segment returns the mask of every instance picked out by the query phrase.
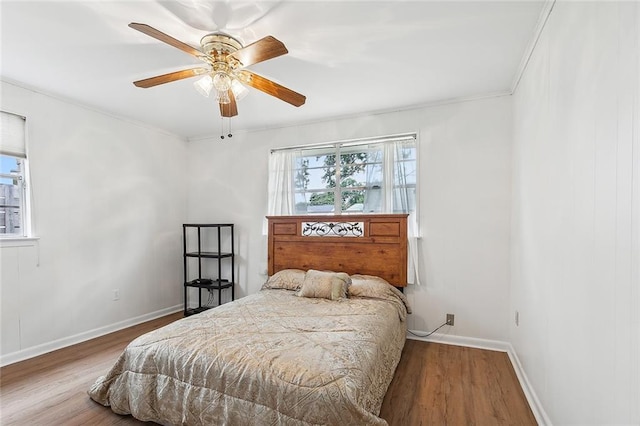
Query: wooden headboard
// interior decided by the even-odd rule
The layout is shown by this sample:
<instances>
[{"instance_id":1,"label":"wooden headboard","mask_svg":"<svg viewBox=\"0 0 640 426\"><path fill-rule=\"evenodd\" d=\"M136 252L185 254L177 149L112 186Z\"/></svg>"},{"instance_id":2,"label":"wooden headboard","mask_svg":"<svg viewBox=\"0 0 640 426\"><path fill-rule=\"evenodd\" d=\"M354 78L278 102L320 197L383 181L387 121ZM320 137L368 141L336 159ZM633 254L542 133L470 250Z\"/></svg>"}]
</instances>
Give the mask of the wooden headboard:
<instances>
[{"instance_id":1,"label":"wooden headboard","mask_svg":"<svg viewBox=\"0 0 640 426\"><path fill-rule=\"evenodd\" d=\"M269 229L268 238L268 272L270 276L283 269L303 269L329 270L354 274L377 275L397 287L405 287L407 283L407 214L353 215L282 216L268 216Z\"/></svg>"}]
</instances>

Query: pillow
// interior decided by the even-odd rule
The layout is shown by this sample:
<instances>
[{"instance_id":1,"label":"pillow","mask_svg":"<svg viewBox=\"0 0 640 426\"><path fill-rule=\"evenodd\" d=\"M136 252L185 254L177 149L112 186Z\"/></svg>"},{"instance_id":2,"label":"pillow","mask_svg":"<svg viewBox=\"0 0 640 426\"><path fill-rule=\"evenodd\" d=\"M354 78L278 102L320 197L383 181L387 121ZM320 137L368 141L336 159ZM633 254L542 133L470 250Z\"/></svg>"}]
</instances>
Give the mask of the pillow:
<instances>
[{"instance_id":1,"label":"pillow","mask_svg":"<svg viewBox=\"0 0 640 426\"><path fill-rule=\"evenodd\" d=\"M316 298L323 298L331 300L336 300L347 297L347 289L351 281L348 274L342 272L338 273L327 271L308 270L305 276L304 281L297 295L301 297Z\"/></svg>"},{"instance_id":2,"label":"pillow","mask_svg":"<svg viewBox=\"0 0 640 426\"><path fill-rule=\"evenodd\" d=\"M276 289L299 290L305 278L305 271L297 269L284 269L272 275L262 287L262 289Z\"/></svg>"},{"instance_id":3,"label":"pillow","mask_svg":"<svg viewBox=\"0 0 640 426\"><path fill-rule=\"evenodd\" d=\"M412 313L406 296L399 290L381 277L355 274L350 276L351 280L351 284L348 289L349 297L356 297L371 298L394 301L395 300L399 300L406 307L407 313Z\"/></svg>"}]
</instances>

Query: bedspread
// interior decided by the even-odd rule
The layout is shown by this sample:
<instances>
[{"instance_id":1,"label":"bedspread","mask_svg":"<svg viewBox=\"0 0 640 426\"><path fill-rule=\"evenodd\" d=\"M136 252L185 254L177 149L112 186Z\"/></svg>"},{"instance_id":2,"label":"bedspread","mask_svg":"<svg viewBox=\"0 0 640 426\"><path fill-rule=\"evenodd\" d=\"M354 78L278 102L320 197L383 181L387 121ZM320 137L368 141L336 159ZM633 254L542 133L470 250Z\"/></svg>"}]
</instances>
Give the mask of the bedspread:
<instances>
[{"instance_id":1,"label":"bedspread","mask_svg":"<svg viewBox=\"0 0 640 426\"><path fill-rule=\"evenodd\" d=\"M263 290L258 293L178 321L144 335L131 342L108 373L98 379L89 392L91 398L120 414L131 414L138 419L168 425L253 425L325 424L336 425L384 425L385 421L377 417L386 391L392 379L405 342L406 324L402 304L381 300L354 298L336 301L298 297L288 290Z\"/></svg>"}]
</instances>

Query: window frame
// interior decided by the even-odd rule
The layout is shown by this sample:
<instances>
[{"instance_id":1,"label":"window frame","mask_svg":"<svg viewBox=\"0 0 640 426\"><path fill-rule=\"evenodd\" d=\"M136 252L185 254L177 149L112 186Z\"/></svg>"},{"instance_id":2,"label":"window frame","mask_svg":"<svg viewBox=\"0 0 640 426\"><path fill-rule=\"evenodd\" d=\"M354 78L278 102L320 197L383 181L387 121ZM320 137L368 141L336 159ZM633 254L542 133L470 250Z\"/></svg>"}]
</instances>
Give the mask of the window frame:
<instances>
[{"instance_id":1,"label":"window frame","mask_svg":"<svg viewBox=\"0 0 640 426\"><path fill-rule=\"evenodd\" d=\"M399 135L334 142L330 143L273 149L272 152L283 150L296 150L300 152L303 158L324 155L335 155L335 186L323 188L308 188L298 189L296 182L299 169L296 164L292 173L293 187L291 204L294 210L293 214L300 215L337 215L360 214L374 214L382 212L393 212L398 210L394 208L393 196L396 188L406 187L414 189L414 207L412 211L417 211L419 203L418 198L418 151L419 147L417 132ZM342 196L344 191L363 189L367 191L367 186L347 187L342 186L341 162L342 154L350 152L362 152L377 144L382 152L382 157L380 161L375 161L367 164L381 164L382 176L383 181L381 185L383 190L380 212L358 210L350 211L342 208ZM303 197L306 201L308 194L319 193L334 193L333 212L319 212L299 211L296 207L297 196L303 193ZM384 146L397 141L411 141L415 150L415 160L389 160ZM395 163L413 161L415 165L415 183L395 185L394 172ZM389 187L391 194L385 194ZM390 179L392 183L385 182ZM362 147L361 151L357 147ZM313 167L319 169L323 167Z\"/></svg>"},{"instance_id":2,"label":"window frame","mask_svg":"<svg viewBox=\"0 0 640 426\"><path fill-rule=\"evenodd\" d=\"M27 154L27 120L25 116L18 114L2 110L0 113L11 115L23 120L23 128L21 134L22 140L20 144L23 148L21 152L15 152L3 149L0 145L0 155L9 158L14 159L19 162L19 171L17 174L13 173L4 173L0 172L0 177L5 178L14 179L17 177L20 182L19 185L20 203L19 207L20 213L20 232L8 233L0 232L0 241L30 240L34 239L32 232L31 214L29 161ZM12 146L16 146L15 142Z\"/></svg>"}]
</instances>

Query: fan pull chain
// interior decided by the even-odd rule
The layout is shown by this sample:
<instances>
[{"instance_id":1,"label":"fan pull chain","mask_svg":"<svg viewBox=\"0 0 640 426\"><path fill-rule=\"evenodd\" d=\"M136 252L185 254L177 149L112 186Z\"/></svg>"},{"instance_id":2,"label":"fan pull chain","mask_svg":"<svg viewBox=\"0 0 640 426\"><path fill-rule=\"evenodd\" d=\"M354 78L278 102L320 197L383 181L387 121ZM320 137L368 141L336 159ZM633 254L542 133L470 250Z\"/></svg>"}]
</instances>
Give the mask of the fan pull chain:
<instances>
[{"instance_id":1,"label":"fan pull chain","mask_svg":"<svg viewBox=\"0 0 640 426\"><path fill-rule=\"evenodd\" d=\"M225 139L224 132L224 117L221 117L221 134L220 138L223 139ZM229 118L228 121L228 127L227 125L228 132L227 136L230 138L233 136L231 132L231 118Z\"/></svg>"}]
</instances>

